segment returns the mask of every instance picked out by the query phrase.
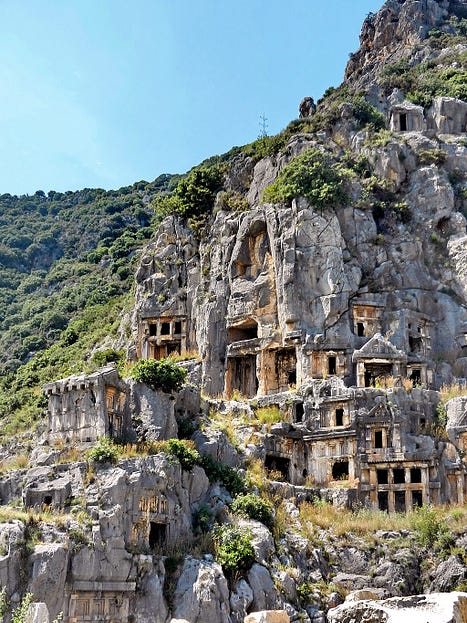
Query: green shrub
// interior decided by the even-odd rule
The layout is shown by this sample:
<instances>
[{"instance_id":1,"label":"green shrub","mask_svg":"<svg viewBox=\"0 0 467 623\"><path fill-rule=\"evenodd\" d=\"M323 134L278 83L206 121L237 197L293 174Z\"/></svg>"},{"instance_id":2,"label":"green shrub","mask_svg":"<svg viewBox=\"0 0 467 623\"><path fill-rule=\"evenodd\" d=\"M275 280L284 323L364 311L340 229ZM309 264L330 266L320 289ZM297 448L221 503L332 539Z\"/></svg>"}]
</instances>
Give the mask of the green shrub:
<instances>
[{"instance_id":1,"label":"green shrub","mask_svg":"<svg viewBox=\"0 0 467 623\"><path fill-rule=\"evenodd\" d=\"M233 497L246 491L246 484L244 478L233 468L227 465L224 465L219 462L214 460L210 455L204 454L201 457L201 465L205 471L210 481L213 482L220 481Z\"/></svg>"},{"instance_id":2,"label":"green shrub","mask_svg":"<svg viewBox=\"0 0 467 623\"><path fill-rule=\"evenodd\" d=\"M114 363L119 364L123 363L125 358L125 354L124 350L106 349L107 350L97 351L92 357L92 361L100 367L104 366L110 363Z\"/></svg>"},{"instance_id":3,"label":"green shrub","mask_svg":"<svg viewBox=\"0 0 467 623\"><path fill-rule=\"evenodd\" d=\"M440 401L435 407L434 420L435 427L444 431L445 431L447 424L448 419L446 406L444 402Z\"/></svg>"},{"instance_id":4,"label":"green shrub","mask_svg":"<svg viewBox=\"0 0 467 623\"><path fill-rule=\"evenodd\" d=\"M186 219L195 230L199 232L211 213L217 192L222 189L223 174L220 166L205 167L201 166L191 170L189 174L179 181L174 191L171 195L156 199L154 203L155 213L161 218L169 214L175 214Z\"/></svg>"},{"instance_id":5,"label":"green shrub","mask_svg":"<svg viewBox=\"0 0 467 623\"><path fill-rule=\"evenodd\" d=\"M211 529L214 520L214 516L213 511L211 507L207 505L202 505L198 510L195 516L195 525L198 530L203 533L207 533Z\"/></svg>"},{"instance_id":6,"label":"green shrub","mask_svg":"<svg viewBox=\"0 0 467 623\"><path fill-rule=\"evenodd\" d=\"M420 164L434 164L439 165L444 163L446 159L447 155L446 151L438 148L423 150L421 150L417 153Z\"/></svg>"},{"instance_id":7,"label":"green shrub","mask_svg":"<svg viewBox=\"0 0 467 623\"><path fill-rule=\"evenodd\" d=\"M413 520L415 533L419 544L426 547L437 547L443 549L453 540L445 521L440 515L439 510L424 505L423 507L416 509Z\"/></svg>"},{"instance_id":8,"label":"green shrub","mask_svg":"<svg viewBox=\"0 0 467 623\"><path fill-rule=\"evenodd\" d=\"M226 574L230 575L236 572L244 571L249 569L255 561L255 554L254 549L251 543L251 533L229 525L224 525L217 528L213 533L214 546L216 558Z\"/></svg>"},{"instance_id":9,"label":"green shrub","mask_svg":"<svg viewBox=\"0 0 467 623\"><path fill-rule=\"evenodd\" d=\"M354 118L358 121L360 126L362 127L370 125L377 131L385 128L385 120L384 115L379 112L362 97L354 97L351 102L352 110Z\"/></svg>"},{"instance_id":10,"label":"green shrub","mask_svg":"<svg viewBox=\"0 0 467 623\"><path fill-rule=\"evenodd\" d=\"M261 424L271 425L280 422L282 418L278 405L269 405L271 406L259 407L254 410L255 415L255 419Z\"/></svg>"},{"instance_id":11,"label":"green shrub","mask_svg":"<svg viewBox=\"0 0 467 623\"><path fill-rule=\"evenodd\" d=\"M255 141L245 146L243 151L247 155L252 157L256 161L260 160L261 158L274 156L284 147L287 141L287 137L286 134L281 133L273 136L262 136Z\"/></svg>"},{"instance_id":12,"label":"green shrub","mask_svg":"<svg viewBox=\"0 0 467 623\"><path fill-rule=\"evenodd\" d=\"M25 623L30 604L32 603L32 599L33 597L32 593L27 593L22 599L19 605L13 612L12 619L12 623Z\"/></svg>"},{"instance_id":13,"label":"green shrub","mask_svg":"<svg viewBox=\"0 0 467 623\"><path fill-rule=\"evenodd\" d=\"M186 379L187 374L187 370L168 359L157 360L153 359L142 359L137 362L132 371L133 377L137 382L145 383L153 389L162 391L168 393L176 391L180 391Z\"/></svg>"},{"instance_id":14,"label":"green shrub","mask_svg":"<svg viewBox=\"0 0 467 623\"><path fill-rule=\"evenodd\" d=\"M254 494L250 493L238 495L232 503L231 508L234 513L244 517L256 520L261 522L271 529L272 529L274 521L273 507L270 503Z\"/></svg>"},{"instance_id":15,"label":"green shrub","mask_svg":"<svg viewBox=\"0 0 467 623\"><path fill-rule=\"evenodd\" d=\"M426 108L430 106L434 97L439 96L455 97L460 99L467 100L467 54L463 51L453 51L453 52L412 66L404 59L395 64L386 66L380 75L379 82L388 94L395 88L402 90L411 101ZM430 37L430 42L437 43L434 47L439 49L451 46L457 38L438 30L437 36ZM465 35L461 40L465 44Z\"/></svg>"},{"instance_id":16,"label":"green shrub","mask_svg":"<svg viewBox=\"0 0 467 623\"><path fill-rule=\"evenodd\" d=\"M173 439L169 439L167 443L168 450L168 454L178 459L183 470L190 471L195 465L200 464L201 458L197 450L193 448L193 443L186 440Z\"/></svg>"},{"instance_id":17,"label":"green shrub","mask_svg":"<svg viewBox=\"0 0 467 623\"><path fill-rule=\"evenodd\" d=\"M274 203L290 203L292 199L302 196L308 199L312 205L321 208L345 202L346 195L344 191L343 178L328 158L315 148L310 148L295 158L282 170L274 183L265 189L263 196L264 201Z\"/></svg>"},{"instance_id":18,"label":"green shrub","mask_svg":"<svg viewBox=\"0 0 467 623\"><path fill-rule=\"evenodd\" d=\"M116 463L118 456L118 449L116 445L113 440L108 437L104 437L98 439L94 447L90 450L87 455L90 460L99 463Z\"/></svg>"},{"instance_id":19,"label":"green shrub","mask_svg":"<svg viewBox=\"0 0 467 623\"><path fill-rule=\"evenodd\" d=\"M223 191L219 192L216 201L216 212L219 210L223 210L229 212L244 212L249 210L250 206L248 202L244 196L240 193L235 191L230 190L228 191Z\"/></svg>"}]
</instances>

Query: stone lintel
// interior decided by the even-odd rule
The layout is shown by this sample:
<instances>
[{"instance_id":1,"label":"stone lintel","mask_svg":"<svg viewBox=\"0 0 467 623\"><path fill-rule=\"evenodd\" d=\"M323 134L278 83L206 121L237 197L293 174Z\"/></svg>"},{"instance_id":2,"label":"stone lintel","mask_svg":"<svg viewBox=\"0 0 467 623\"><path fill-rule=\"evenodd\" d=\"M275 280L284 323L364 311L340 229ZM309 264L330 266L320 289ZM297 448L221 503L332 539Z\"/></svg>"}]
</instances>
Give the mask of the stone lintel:
<instances>
[{"instance_id":1,"label":"stone lintel","mask_svg":"<svg viewBox=\"0 0 467 623\"><path fill-rule=\"evenodd\" d=\"M346 430L340 430L326 429L322 431L310 434L303 435L303 441L308 442L326 440L333 440L341 438L349 438L356 437L356 431L354 427Z\"/></svg>"},{"instance_id":2,"label":"stone lintel","mask_svg":"<svg viewBox=\"0 0 467 623\"><path fill-rule=\"evenodd\" d=\"M94 581L74 581L72 588L72 592L134 592L136 589L136 582L114 581L106 581L102 582Z\"/></svg>"}]
</instances>

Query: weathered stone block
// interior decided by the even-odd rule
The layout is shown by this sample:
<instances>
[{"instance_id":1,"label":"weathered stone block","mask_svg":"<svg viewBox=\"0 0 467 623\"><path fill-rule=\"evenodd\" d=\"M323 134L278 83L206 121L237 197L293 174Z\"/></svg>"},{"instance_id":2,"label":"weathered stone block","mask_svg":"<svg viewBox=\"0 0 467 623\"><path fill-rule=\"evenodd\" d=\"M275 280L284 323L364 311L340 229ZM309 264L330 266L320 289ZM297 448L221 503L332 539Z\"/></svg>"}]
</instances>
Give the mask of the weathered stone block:
<instances>
[{"instance_id":1,"label":"weathered stone block","mask_svg":"<svg viewBox=\"0 0 467 623\"><path fill-rule=\"evenodd\" d=\"M271 610L269 611L262 611L251 613L244 619L244 623L289 623L290 619L288 615L285 610Z\"/></svg>"}]
</instances>

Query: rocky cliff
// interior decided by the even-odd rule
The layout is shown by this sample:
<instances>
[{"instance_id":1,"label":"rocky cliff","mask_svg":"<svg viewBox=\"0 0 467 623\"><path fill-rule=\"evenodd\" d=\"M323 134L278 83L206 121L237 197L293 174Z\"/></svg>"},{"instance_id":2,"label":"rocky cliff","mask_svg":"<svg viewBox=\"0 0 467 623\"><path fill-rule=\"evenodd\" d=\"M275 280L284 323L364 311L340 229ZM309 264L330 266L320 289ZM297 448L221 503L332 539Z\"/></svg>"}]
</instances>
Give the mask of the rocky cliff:
<instances>
[{"instance_id":1,"label":"rocky cliff","mask_svg":"<svg viewBox=\"0 0 467 623\"><path fill-rule=\"evenodd\" d=\"M43 622L62 613L66 623L90 621L168 623L268 621L396 621L418 616L433 622L466 621L467 562L465 555L467 417L465 391L467 372L467 39L467 4L460 0L388 0L379 12L364 21L359 49L349 60L344 85L329 91L308 116L292 122L278 137L266 137L198 168L154 203L161 225L142 252L135 276L135 305L122 322L113 353L124 347L129 362L144 363L158 376L158 386L120 377L114 365L46 384L48 420L29 457L13 455L12 447L4 449L4 473L0 481L0 583L10 612L30 590L39 606L30 607ZM162 391L176 360L186 371L187 381L180 392Z\"/></svg>"}]
</instances>

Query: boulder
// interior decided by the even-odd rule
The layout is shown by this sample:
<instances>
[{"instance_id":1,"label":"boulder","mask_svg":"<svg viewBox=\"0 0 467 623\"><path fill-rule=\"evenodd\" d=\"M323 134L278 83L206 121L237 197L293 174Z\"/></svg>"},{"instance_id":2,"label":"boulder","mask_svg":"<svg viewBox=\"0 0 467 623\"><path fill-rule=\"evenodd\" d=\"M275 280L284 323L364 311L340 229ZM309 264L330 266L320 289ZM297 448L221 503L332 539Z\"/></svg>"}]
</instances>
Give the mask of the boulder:
<instances>
[{"instance_id":1,"label":"boulder","mask_svg":"<svg viewBox=\"0 0 467 623\"><path fill-rule=\"evenodd\" d=\"M238 523L241 528L251 533L251 543L255 551L255 557L257 562L265 566L271 555L274 553L275 549L274 541L271 533L261 522L253 520L240 520Z\"/></svg>"},{"instance_id":2,"label":"boulder","mask_svg":"<svg viewBox=\"0 0 467 623\"><path fill-rule=\"evenodd\" d=\"M268 611L265 610L251 613L244 619L244 623L290 623L290 619L285 610L270 610Z\"/></svg>"},{"instance_id":3,"label":"boulder","mask_svg":"<svg viewBox=\"0 0 467 623\"><path fill-rule=\"evenodd\" d=\"M25 623L49 623L49 612L47 607L45 603L41 602L35 602L30 604L27 614L26 613Z\"/></svg>"},{"instance_id":4,"label":"boulder","mask_svg":"<svg viewBox=\"0 0 467 623\"><path fill-rule=\"evenodd\" d=\"M54 619L63 609L63 595L65 591L65 586L69 555L68 548L61 544L57 543L49 543L45 544L36 545L30 559L32 563L32 576L29 588L34 595L36 599L47 603L48 607L48 614ZM42 612L43 608L38 607L38 612Z\"/></svg>"},{"instance_id":5,"label":"boulder","mask_svg":"<svg viewBox=\"0 0 467 623\"><path fill-rule=\"evenodd\" d=\"M191 623L204 623L208 622L225 623L232 623L229 604L229 592L226 578L223 574L222 569L217 563L187 557L174 593L174 614L176 619L186 619Z\"/></svg>"},{"instance_id":6,"label":"boulder","mask_svg":"<svg viewBox=\"0 0 467 623\"><path fill-rule=\"evenodd\" d=\"M258 611L274 608L276 605L276 593L273 581L267 568L259 564L255 563L248 573L248 582L252 589L254 597L251 607Z\"/></svg>"},{"instance_id":7,"label":"boulder","mask_svg":"<svg viewBox=\"0 0 467 623\"><path fill-rule=\"evenodd\" d=\"M467 578L467 567L455 556L450 556L449 558L438 565L433 575L434 575L430 588L430 592L448 592L452 590Z\"/></svg>"},{"instance_id":8,"label":"boulder","mask_svg":"<svg viewBox=\"0 0 467 623\"><path fill-rule=\"evenodd\" d=\"M452 593L437 593L407 597L397 597L377 602L371 601L348 602L328 611L328 623L354 623L358 621L365 621L365 623L406 623L410 621L414 623L467 623L467 593L454 592Z\"/></svg>"},{"instance_id":9,"label":"boulder","mask_svg":"<svg viewBox=\"0 0 467 623\"><path fill-rule=\"evenodd\" d=\"M245 580L241 579L237 584L236 589L231 592L230 601L232 620L235 623L242 623L249 607L253 601L253 592L251 588Z\"/></svg>"}]
</instances>

